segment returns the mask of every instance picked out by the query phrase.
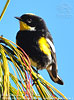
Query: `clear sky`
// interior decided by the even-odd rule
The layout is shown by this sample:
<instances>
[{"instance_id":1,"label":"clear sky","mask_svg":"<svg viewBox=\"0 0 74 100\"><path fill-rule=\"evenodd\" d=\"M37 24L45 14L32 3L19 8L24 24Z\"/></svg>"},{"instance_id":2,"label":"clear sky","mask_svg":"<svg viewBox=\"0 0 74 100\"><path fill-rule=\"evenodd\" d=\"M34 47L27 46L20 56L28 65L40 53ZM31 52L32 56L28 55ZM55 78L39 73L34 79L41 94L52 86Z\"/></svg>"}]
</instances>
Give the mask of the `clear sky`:
<instances>
[{"instance_id":1,"label":"clear sky","mask_svg":"<svg viewBox=\"0 0 74 100\"><path fill-rule=\"evenodd\" d=\"M25 13L33 13L37 15L42 17L45 21L49 30L50 31L53 38L56 50L57 59L58 67L58 72L59 76L63 79L64 83L64 85L63 86L53 83L48 75L48 73L44 70L38 72L48 81L60 91L67 97L73 99L74 99L74 29L73 31L74 23L74 0L11 0L9 5L1 21L0 22L0 35L2 35L6 38L14 42L15 42L15 40L16 34L19 29L19 22L13 17L18 16L18 17ZM6 1L0 0L0 14Z\"/></svg>"}]
</instances>

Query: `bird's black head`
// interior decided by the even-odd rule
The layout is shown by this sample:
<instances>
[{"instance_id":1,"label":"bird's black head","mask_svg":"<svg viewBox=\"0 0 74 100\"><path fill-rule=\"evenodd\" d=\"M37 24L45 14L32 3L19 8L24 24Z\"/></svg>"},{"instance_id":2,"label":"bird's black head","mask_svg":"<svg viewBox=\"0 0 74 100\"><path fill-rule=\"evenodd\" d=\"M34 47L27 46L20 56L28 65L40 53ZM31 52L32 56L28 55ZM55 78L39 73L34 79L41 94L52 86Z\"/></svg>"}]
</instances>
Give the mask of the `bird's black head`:
<instances>
[{"instance_id":1,"label":"bird's black head","mask_svg":"<svg viewBox=\"0 0 74 100\"><path fill-rule=\"evenodd\" d=\"M46 25L43 19L40 17L33 14L25 14L20 17L14 17L20 21L20 30L24 30L37 31L43 31L47 30Z\"/></svg>"}]
</instances>

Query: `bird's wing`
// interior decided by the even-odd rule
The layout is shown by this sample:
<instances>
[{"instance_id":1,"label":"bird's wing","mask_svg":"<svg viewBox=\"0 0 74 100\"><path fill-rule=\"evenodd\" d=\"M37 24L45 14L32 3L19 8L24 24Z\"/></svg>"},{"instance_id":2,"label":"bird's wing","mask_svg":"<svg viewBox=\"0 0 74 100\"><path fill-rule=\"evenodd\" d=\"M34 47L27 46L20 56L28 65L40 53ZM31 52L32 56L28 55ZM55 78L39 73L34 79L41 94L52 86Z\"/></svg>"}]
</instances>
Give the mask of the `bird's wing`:
<instances>
[{"instance_id":1,"label":"bird's wing","mask_svg":"<svg viewBox=\"0 0 74 100\"><path fill-rule=\"evenodd\" d=\"M50 64L47 68L47 70L52 80L57 83L63 85L63 81L61 79L58 75L57 69L58 71L57 67L56 54L55 49L51 35L48 36L50 37L46 37L47 43L49 44L51 52L52 61L51 66Z\"/></svg>"},{"instance_id":2,"label":"bird's wing","mask_svg":"<svg viewBox=\"0 0 74 100\"><path fill-rule=\"evenodd\" d=\"M49 48L51 52L51 57L52 57L53 63L55 63L57 65L57 61L56 61L56 51L55 51L55 47L54 46L53 40L52 37L49 35L50 37L46 37L47 44L49 45L50 48ZM51 38L50 37L51 37ZM57 67L57 66L56 66Z\"/></svg>"}]
</instances>

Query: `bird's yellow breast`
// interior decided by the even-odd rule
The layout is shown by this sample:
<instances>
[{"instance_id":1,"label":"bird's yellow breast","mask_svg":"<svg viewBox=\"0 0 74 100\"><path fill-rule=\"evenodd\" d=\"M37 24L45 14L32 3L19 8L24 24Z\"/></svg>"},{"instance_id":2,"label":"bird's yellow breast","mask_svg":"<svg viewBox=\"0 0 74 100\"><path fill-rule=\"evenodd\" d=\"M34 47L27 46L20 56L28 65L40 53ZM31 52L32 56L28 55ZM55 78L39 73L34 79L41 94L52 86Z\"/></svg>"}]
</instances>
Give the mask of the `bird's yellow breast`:
<instances>
[{"instance_id":1,"label":"bird's yellow breast","mask_svg":"<svg viewBox=\"0 0 74 100\"><path fill-rule=\"evenodd\" d=\"M40 49L43 53L49 56L51 54L50 45L47 43L46 38L42 37L41 37L38 41Z\"/></svg>"}]
</instances>

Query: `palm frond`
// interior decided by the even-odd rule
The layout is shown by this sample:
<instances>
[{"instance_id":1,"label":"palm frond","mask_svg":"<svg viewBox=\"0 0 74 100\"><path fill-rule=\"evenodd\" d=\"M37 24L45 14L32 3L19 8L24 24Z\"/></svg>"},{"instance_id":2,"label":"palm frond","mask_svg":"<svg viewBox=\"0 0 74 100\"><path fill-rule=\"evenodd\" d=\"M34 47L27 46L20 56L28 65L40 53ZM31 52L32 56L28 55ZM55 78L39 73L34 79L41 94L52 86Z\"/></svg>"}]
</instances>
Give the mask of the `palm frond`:
<instances>
[{"instance_id":1,"label":"palm frond","mask_svg":"<svg viewBox=\"0 0 74 100\"><path fill-rule=\"evenodd\" d=\"M54 99L56 100L60 98L62 99L66 99L67 100L67 98L59 91L48 82L45 80L44 79L39 73L38 75L31 66L30 60L29 59L26 53L18 46L9 40L6 39L2 37L0 37L0 93L1 97L3 100L10 98L14 100L16 99L14 98L19 99L26 99L30 98L30 100L33 99L38 100L40 98L45 99L43 98L48 99ZM33 84L34 82L35 86L34 88Z\"/></svg>"}]
</instances>

